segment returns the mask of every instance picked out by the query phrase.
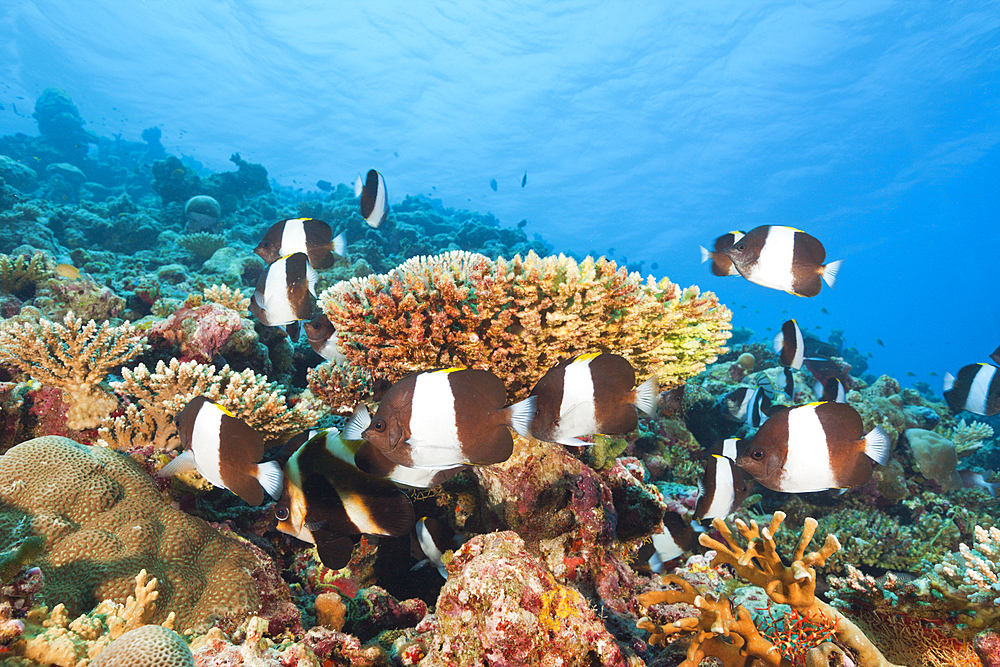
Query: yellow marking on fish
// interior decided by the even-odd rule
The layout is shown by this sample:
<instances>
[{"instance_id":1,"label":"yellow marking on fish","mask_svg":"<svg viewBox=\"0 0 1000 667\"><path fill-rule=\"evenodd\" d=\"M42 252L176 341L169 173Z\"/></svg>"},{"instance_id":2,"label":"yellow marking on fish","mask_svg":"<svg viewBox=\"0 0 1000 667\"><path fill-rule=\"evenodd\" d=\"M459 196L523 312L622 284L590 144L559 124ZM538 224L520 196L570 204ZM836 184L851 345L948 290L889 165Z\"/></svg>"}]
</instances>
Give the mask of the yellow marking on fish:
<instances>
[{"instance_id":1,"label":"yellow marking on fish","mask_svg":"<svg viewBox=\"0 0 1000 667\"><path fill-rule=\"evenodd\" d=\"M586 353L580 355L574 359L573 363L581 363L593 360L601 354L600 352L593 352L591 353Z\"/></svg>"},{"instance_id":2,"label":"yellow marking on fish","mask_svg":"<svg viewBox=\"0 0 1000 667\"><path fill-rule=\"evenodd\" d=\"M433 371L430 372L432 373L450 373L465 370L464 368L448 368L444 369L441 369Z\"/></svg>"},{"instance_id":3,"label":"yellow marking on fish","mask_svg":"<svg viewBox=\"0 0 1000 667\"><path fill-rule=\"evenodd\" d=\"M830 401L815 401L817 402L808 403L798 407L813 407L821 405Z\"/></svg>"},{"instance_id":4,"label":"yellow marking on fish","mask_svg":"<svg viewBox=\"0 0 1000 667\"><path fill-rule=\"evenodd\" d=\"M236 418L235 415L226 408L218 403L212 402L212 404L219 408L224 414L231 417Z\"/></svg>"}]
</instances>

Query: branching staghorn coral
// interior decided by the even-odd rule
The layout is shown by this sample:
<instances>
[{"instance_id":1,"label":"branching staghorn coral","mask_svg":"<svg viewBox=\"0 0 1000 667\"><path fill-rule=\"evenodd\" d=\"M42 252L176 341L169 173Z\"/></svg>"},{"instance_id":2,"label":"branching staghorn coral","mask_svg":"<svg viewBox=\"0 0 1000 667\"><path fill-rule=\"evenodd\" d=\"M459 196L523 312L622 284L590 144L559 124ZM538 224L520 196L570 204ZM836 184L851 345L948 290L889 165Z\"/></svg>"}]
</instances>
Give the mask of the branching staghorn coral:
<instances>
[{"instance_id":1,"label":"branching staghorn coral","mask_svg":"<svg viewBox=\"0 0 1000 667\"><path fill-rule=\"evenodd\" d=\"M183 235L178 239L178 244L186 249L190 252L197 258L203 260L207 260L220 248L226 246L226 241L225 236L203 232L198 233Z\"/></svg>"},{"instance_id":2,"label":"branching staghorn coral","mask_svg":"<svg viewBox=\"0 0 1000 667\"><path fill-rule=\"evenodd\" d=\"M206 288L203 293L204 300L216 303L239 313L241 317L249 317L249 312L250 298L244 296L241 292L223 284L217 284Z\"/></svg>"},{"instance_id":3,"label":"branching staghorn coral","mask_svg":"<svg viewBox=\"0 0 1000 667\"><path fill-rule=\"evenodd\" d=\"M112 382L112 387L121 395L130 397L136 401L127 407L125 415L104 421L99 432L99 444L121 450L134 445L151 444L158 449L171 449L180 445L173 419L193 397L203 395L218 403L261 433L267 440L311 428L321 416L310 401L301 400L292 407L288 407L282 386L248 369L241 372L233 372L228 365L219 370L212 366L191 361L180 363L175 357L169 364L159 361L152 372L143 363L132 369L122 369L123 382Z\"/></svg>"},{"instance_id":4,"label":"branching staghorn coral","mask_svg":"<svg viewBox=\"0 0 1000 667\"><path fill-rule=\"evenodd\" d=\"M643 282L637 273L630 274L605 258L577 261L564 256L540 258L536 255L493 260L479 254L457 251L434 256L412 258L387 274L356 278L339 283L320 294L320 304L338 332L340 348L352 366L368 369L378 377L394 381L412 371L436 367L461 366L491 370L504 381L512 397L522 397L543 374L562 359L602 348L628 358L641 378L657 372L661 384L674 385L716 359L729 335L731 313L710 293L701 294L696 286L683 290L666 279ZM331 381L338 381L339 369L331 369ZM338 409L352 409L352 402L334 406Z\"/></svg>"},{"instance_id":5,"label":"branching staghorn coral","mask_svg":"<svg viewBox=\"0 0 1000 667\"><path fill-rule=\"evenodd\" d=\"M79 430L95 427L118 406L115 396L99 386L110 370L127 362L147 348L144 333L129 323L113 327L106 321L99 326L92 320L86 323L69 311L61 324L44 319L36 323L6 322L0 329L0 360L18 368L40 383L60 388L68 405L67 426L72 429Z\"/></svg>"},{"instance_id":6,"label":"branching staghorn coral","mask_svg":"<svg viewBox=\"0 0 1000 667\"><path fill-rule=\"evenodd\" d=\"M713 527L722 534L725 544L704 533L699 536L699 543L716 551L711 566L729 565L746 581L763 589L774 603L787 605L803 617L823 617L833 624L838 642L854 651L860 667L893 667L857 626L836 609L816 598L816 566L821 566L841 547L835 535L828 535L820 551L805 553L817 526L815 519L807 517L790 566L784 565L775 545L774 537L785 518L784 512L775 512L769 526L761 529L754 520L749 526L739 519L736 525L747 546L743 548L726 523L720 518L713 520ZM668 575L663 581L681 586L681 591L652 591L639 596L638 601L643 608L662 602L686 602L702 610L699 617L682 619L665 626L655 623L648 616L641 619L636 626L651 632L650 643L664 643L668 634L694 634L683 667L696 667L705 656L719 657L726 667L761 665L788 667L792 664L759 632L747 610L741 606L734 607L728 598L717 599L700 595L694 587L673 575ZM810 651L806 658L806 665L827 665L830 652L842 652L832 644L823 644Z\"/></svg>"},{"instance_id":7,"label":"branching staghorn coral","mask_svg":"<svg viewBox=\"0 0 1000 667\"><path fill-rule=\"evenodd\" d=\"M19 255L15 257L6 255L0 255L0 292L11 294L19 294L28 287L36 284L41 280L51 274L51 269L48 265L45 254L36 251L30 258L25 255Z\"/></svg>"},{"instance_id":8,"label":"branching staghorn coral","mask_svg":"<svg viewBox=\"0 0 1000 667\"><path fill-rule=\"evenodd\" d=\"M947 556L935 567L935 571L963 592L968 595L970 602L994 605L1000 604L1000 531L997 527L992 527L988 530L978 525L974 529L975 543L972 549L964 543L960 544L959 553Z\"/></svg>"},{"instance_id":9,"label":"branching staghorn coral","mask_svg":"<svg viewBox=\"0 0 1000 667\"><path fill-rule=\"evenodd\" d=\"M994 437L994 430L990 425L983 422L974 422L968 425L963 418L950 432L944 435L951 440L959 457L967 456L983 446Z\"/></svg>"}]
</instances>

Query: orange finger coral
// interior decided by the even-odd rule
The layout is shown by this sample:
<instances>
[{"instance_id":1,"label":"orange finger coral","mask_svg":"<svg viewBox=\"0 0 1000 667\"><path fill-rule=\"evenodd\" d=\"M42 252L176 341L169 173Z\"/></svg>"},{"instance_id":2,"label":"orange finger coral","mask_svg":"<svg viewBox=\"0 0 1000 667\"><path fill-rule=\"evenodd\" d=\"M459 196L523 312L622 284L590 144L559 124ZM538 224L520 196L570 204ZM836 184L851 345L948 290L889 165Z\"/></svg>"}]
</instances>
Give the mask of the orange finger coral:
<instances>
[{"instance_id":1,"label":"orange finger coral","mask_svg":"<svg viewBox=\"0 0 1000 667\"><path fill-rule=\"evenodd\" d=\"M335 409L349 410L357 399L357 391L339 391L318 387L320 377L334 383L341 377L356 384L357 374L350 367L365 368L376 376L393 382L412 371L434 367L459 366L491 370L504 381L512 397L524 396L547 370L566 357L602 348L628 358L641 377L656 372L662 385L670 386L702 369L716 359L729 335L731 313L710 293L701 294L696 286L684 290L666 279L645 281L604 258L579 261L562 255L540 258L533 253L510 260L492 260L480 254L456 251L433 256L413 258L388 273L338 283L320 295L320 304L337 331L341 350L348 360L347 369L333 368L311 376L314 394L336 397Z\"/></svg>"}]
</instances>

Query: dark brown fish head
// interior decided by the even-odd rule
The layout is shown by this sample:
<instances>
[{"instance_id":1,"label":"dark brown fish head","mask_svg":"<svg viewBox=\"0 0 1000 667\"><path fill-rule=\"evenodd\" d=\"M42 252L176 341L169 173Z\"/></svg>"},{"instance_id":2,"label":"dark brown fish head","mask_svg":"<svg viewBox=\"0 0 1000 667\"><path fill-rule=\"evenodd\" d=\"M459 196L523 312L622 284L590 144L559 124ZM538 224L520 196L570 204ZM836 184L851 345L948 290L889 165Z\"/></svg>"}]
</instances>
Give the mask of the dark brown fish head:
<instances>
[{"instance_id":1,"label":"dark brown fish head","mask_svg":"<svg viewBox=\"0 0 1000 667\"><path fill-rule=\"evenodd\" d=\"M781 470L782 462L779 455L761 443L755 444L752 440L745 444L741 442L741 447L736 459L736 464L742 469L766 486L768 480L776 480Z\"/></svg>"},{"instance_id":2,"label":"dark brown fish head","mask_svg":"<svg viewBox=\"0 0 1000 667\"><path fill-rule=\"evenodd\" d=\"M392 452L410 436L408 426L401 423L396 414L389 410L384 410L381 405L369 427L362 432L363 438L383 452Z\"/></svg>"},{"instance_id":3,"label":"dark brown fish head","mask_svg":"<svg viewBox=\"0 0 1000 667\"><path fill-rule=\"evenodd\" d=\"M272 263L278 259L280 251L282 233L285 221L281 221L271 226L257 246L254 251L258 255L268 264Z\"/></svg>"},{"instance_id":4,"label":"dark brown fish head","mask_svg":"<svg viewBox=\"0 0 1000 667\"><path fill-rule=\"evenodd\" d=\"M326 314L322 314L303 324L308 341L312 344L317 344L322 345L334 334L335 329Z\"/></svg>"},{"instance_id":5,"label":"dark brown fish head","mask_svg":"<svg viewBox=\"0 0 1000 667\"><path fill-rule=\"evenodd\" d=\"M767 236L767 226L756 228L738 239L730 246L720 251L729 258L740 273L745 275L750 272L759 259L762 248Z\"/></svg>"}]
</instances>

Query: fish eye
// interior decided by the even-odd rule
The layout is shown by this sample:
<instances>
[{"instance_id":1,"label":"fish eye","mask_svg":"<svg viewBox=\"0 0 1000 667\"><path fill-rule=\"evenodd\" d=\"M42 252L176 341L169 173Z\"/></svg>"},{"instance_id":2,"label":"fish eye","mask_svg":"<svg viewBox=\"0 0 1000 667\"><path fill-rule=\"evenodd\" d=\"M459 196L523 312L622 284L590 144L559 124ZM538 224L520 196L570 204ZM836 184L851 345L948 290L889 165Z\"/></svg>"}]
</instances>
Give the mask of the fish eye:
<instances>
[{"instance_id":1,"label":"fish eye","mask_svg":"<svg viewBox=\"0 0 1000 667\"><path fill-rule=\"evenodd\" d=\"M736 248L739 251L743 251L746 249L746 245L745 243L741 243L737 245Z\"/></svg>"},{"instance_id":2,"label":"fish eye","mask_svg":"<svg viewBox=\"0 0 1000 667\"><path fill-rule=\"evenodd\" d=\"M376 432L383 433L386 429L386 423L384 419L377 419L372 422L372 427Z\"/></svg>"},{"instance_id":3,"label":"fish eye","mask_svg":"<svg viewBox=\"0 0 1000 667\"><path fill-rule=\"evenodd\" d=\"M760 460L764 458L764 451L760 449L756 449L751 452L751 457L755 460Z\"/></svg>"},{"instance_id":4,"label":"fish eye","mask_svg":"<svg viewBox=\"0 0 1000 667\"><path fill-rule=\"evenodd\" d=\"M274 513L276 518L280 521L286 521L289 517L289 511L287 507L277 507Z\"/></svg>"}]
</instances>

